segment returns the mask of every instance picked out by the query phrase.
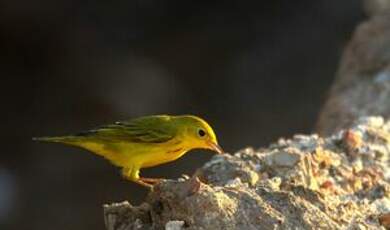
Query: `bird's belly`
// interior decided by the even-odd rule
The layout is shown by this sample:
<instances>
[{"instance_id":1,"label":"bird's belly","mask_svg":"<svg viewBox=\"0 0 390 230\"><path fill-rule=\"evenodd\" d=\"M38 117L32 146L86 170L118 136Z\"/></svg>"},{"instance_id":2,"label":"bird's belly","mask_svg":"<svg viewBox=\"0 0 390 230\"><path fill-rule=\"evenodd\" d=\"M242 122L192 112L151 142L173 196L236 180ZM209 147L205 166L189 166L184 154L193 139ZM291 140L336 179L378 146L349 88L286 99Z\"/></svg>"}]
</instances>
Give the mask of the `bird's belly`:
<instances>
[{"instance_id":1,"label":"bird's belly","mask_svg":"<svg viewBox=\"0 0 390 230\"><path fill-rule=\"evenodd\" d=\"M90 150L95 153L104 157L110 161L115 165L120 167L124 167L135 166L142 168L151 167L173 161L177 159L183 155L186 151L179 146L175 145L171 145L149 144L127 143L116 143L111 145L103 144L98 144L93 143L86 145L86 143L83 147Z\"/></svg>"},{"instance_id":2,"label":"bird's belly","mask_svg":"<svg viewBox=\"0 0 390 230\"><path fill-rule=\"evenodd\" d=\"M177 148L170 151L151 152L145 155L144 159L142 163L142 168L152 167L155 166L173 161L181 157L186 152L185 150L181 148Z\"/></svg>"}]
</instances>

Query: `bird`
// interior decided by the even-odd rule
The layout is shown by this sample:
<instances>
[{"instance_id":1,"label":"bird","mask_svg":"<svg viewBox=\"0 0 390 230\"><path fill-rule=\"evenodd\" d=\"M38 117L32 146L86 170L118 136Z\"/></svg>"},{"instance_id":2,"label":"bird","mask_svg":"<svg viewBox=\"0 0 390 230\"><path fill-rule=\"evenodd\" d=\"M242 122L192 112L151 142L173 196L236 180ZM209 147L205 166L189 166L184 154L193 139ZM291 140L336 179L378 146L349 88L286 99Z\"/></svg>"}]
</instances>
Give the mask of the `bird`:
<instances>
[{"instance_id":1,"label":"bird","mask_svg":"<svg viewBox=\"0 0 390 230\"><path fill-rule=\"evenodd\" d=\"M164 178L144 178L139 175L141 169L155 166L173 161L179 158L192 149L206 149L211 150L219 154L225 153L218 143L216 135L213 129L206 121L199 117L192 115L148 115L101 126L94 129L78 133L73 135L61 136L36 137L32 140L39 141L61 143L82 148L103 157L121 169L122 176L127 179L140 185L151 188L156 184L160 182Z\"/></svg>"}]
</instances>

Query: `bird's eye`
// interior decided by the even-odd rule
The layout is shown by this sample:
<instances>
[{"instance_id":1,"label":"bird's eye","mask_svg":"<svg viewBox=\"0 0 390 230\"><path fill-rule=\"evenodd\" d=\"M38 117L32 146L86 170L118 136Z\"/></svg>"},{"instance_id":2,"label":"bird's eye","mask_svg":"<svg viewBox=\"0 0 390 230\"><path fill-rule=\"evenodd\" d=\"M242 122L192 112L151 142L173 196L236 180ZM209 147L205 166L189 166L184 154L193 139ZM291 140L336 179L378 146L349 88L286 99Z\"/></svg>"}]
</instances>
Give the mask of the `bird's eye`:
<instances>
[{"instance_id":1,"label":"bird's eye","mask_svg":"<svg viewBox=\"0 0 390 230\"><path fill-rule=\"evenodd\" d=\"M198 131L198 135L201 137L203 137L207 134L206 133L203 129L199 129Z\"/></svg>"}]
</instances>

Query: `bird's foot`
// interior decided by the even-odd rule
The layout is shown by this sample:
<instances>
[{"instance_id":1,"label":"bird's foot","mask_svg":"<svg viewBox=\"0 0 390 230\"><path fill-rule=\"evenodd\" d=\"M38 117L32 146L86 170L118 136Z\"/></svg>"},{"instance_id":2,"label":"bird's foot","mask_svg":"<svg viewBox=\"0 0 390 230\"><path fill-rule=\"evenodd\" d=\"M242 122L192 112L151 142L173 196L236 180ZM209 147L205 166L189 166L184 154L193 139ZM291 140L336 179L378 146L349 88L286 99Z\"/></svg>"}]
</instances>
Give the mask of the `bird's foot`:
<instances>
[{"instance_id":1,"label":"bird's foot","mask_svg":"<svg viewBox=\"0 0 390 230\"><path fill-rule=\"evenodd\" d=\"M148 187L148 188L153 189L153 186L162 181L163 180L165 179L161 178L146 178L140 177L137 181L133 181L143 186Z\"/></svg>"},{"instance_id":2,"label":"bird's foot","mask_svg":"<svg viewBox=\"0 0 390 230\"><path fill-rule=\"evenodd\" d=\"M140 177L140 179L139 180L145 183L147 183L153 185L154 185L162 181L163 180L165 179L161 178L148 178Z\"/></svg>"},{"instance_id":3,"label":"bird's foot","mask_svg":"<svg viewBox=\"0 0 390 230\"><path fill-rule=\"evenodd\" d=\"M135 180L137 181L133 181L136 183L143 186L148 188L152 190L153 188L153 184L148 183L141 180Z\"/></svg>"}]
</instances>

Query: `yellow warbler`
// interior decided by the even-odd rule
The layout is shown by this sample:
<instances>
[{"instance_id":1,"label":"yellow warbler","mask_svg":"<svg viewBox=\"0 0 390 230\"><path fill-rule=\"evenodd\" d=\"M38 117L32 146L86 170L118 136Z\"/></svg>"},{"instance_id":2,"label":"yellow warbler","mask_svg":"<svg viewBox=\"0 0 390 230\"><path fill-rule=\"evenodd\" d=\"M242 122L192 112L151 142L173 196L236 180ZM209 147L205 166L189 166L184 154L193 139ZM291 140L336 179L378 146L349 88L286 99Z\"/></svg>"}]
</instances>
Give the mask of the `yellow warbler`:
<instances>
[{"instance_id":1,"label":"yellow warbler","mask_svg":"<svg viewBox=\"0 0 390 230\"><path fill-rule=\"evenodd\" d=\"M34 140L62 143L83 148L88 150L107 159L113 164L122 168L122 175L128 179L144 186L150 187L162 179L148 178L139 177L139 172L141 168L151 167L176 160L190 150L198 148L210 149L222 155L223 151L218 144L216 136L213 130L207 122L198 117L190 115L173 116L165 115L152 115L125 121L118 122L74 135L55 137L42 137L34 138Z\"/></svg>"}]
</instances>

